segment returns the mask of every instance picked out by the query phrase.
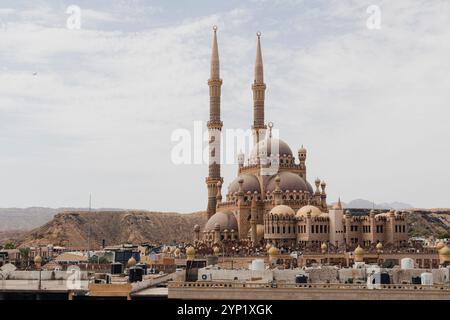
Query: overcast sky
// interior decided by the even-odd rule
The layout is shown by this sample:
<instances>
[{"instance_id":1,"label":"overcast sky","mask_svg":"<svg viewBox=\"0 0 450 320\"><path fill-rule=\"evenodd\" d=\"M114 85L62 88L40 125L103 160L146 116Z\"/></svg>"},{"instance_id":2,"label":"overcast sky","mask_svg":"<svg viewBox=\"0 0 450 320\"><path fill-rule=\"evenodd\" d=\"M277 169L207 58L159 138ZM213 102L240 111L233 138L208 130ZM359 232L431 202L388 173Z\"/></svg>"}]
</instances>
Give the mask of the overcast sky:
<instances>
[{"instance_id":1,"label":"overcast sky","mask_svg":"<svg viewBox=\"0 0 450 320\"><path fill-rule=\"evenodd\" d=\"M330 203L340 195L343 201L362 198L378 202L403 201L418 207L450 207L449 187L450 183L450 4L449 0L343 1L188 1L38 1L0 0L0 207L67 206L86 207L91 193L94 207L112 207L187 212L202 210L206 207L206 165L176 165L171 162L172 131L183 128L193 131L195 121L207 121L209 104L207 81L209 71L212 25L218 25L222 86L222 118L225 128L249 128L252 121L252 83L257 31L261 31L266 85L266 121L274 121L282 139L289 143L295 155L302 143L308 150L308 177L311 183L317 177L325 179ZM381 29L367 29L367 7L377 5L381 10ZM67 29L68 5L81 7L81 29ZM226 187L236 173L236 165L227 165L222 168Z\"/></svg>"}]
</instances>

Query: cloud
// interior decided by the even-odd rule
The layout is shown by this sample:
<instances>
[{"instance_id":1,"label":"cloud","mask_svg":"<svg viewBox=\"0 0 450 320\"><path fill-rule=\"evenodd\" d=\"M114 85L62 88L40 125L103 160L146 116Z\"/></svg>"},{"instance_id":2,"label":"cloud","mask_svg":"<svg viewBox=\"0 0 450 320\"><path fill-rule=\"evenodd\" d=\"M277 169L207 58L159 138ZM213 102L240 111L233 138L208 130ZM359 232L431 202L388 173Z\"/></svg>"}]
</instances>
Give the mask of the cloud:
<instances>
[{"instance_id":1,"label":"cloud","mask_svg":"<svg viewBox=\"0 0 450 320\"><path fill-rule=\"evenodd\" d=\"M59 206L79 206L86 202L89 193L94 193L94 206L142 208L188 212L206 207L205 165L175 166L170 162L171 132L178 128L193 129L193 121L208 120L208 76L212 25L219 24L219 46L223 80L222 117L226 128L249 128L253 111L251 88L256 37L254 32L261 29L267 88L266 105L266 121L273 121L295 153L302 143L308 147L308 179L319 176L327 181L330 198L350 199L363 197L377 202L398 201L409 202L417 206L450 206L444 195L450 176L446 164L450 159L450 152L444 147L450 132L443 119L448 117L449 65L445 63L450 52L450 32L446 26L448 19L448 2L442 1L424 4L419 1L380 2L382 13L382 29L369 31L366 27L366 6L358 1L319 2L314 6L309 3L292 1L275 6L266 3L256 9L253 4L202 15L188 15L181 21L158 17L167 13L165 8L146 7L138 1L125 15L128 22L137 19L131 30L125 30L118 14L124 3L116 0L109 9L94 5L83 11L87 22L81 30L65 29L66 13L51 6L22 9L11 9L7 32L1 32L0 105L0 166L11 169L0 172L0 180L9 182L0 188L5 200L4 206L46 205ZM163 25L149 28L143 21L146 15L169 20ZM235 177L236 166L223 166L226 185ZM139 7L147 13L140 16Z\"/></svg>"}]
</instances>

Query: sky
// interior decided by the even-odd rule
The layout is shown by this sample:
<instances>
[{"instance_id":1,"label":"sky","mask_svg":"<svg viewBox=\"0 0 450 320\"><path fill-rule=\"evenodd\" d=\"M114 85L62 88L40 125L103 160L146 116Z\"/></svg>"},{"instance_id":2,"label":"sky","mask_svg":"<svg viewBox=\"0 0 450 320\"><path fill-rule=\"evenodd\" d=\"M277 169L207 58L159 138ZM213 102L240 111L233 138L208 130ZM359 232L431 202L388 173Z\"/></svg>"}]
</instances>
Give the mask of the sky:
<instances>
[{"instance_id":1,"label":"sky","mask_svg":"<svg viewBox=\"0 0 450 320\"><path fill-rule=\"evenodd\" d=\"M450 104L450 1L444 0L351 1L296 0L208 1L43 1L0 0L0 207L87 207L91 193L93 207L145 209L159 211L193 212L206 209L206 164L175 164L172 158L174 130L185 129L192 133L196 122L202 121L205 130L209 107L208 80L213 25L217 25L222 79L222 120L226 129L248 129L252 122L252 85L257 31L261 32L266 89L266 122L272 121L295 154L302 144L308 149L307 168L310 183L317 177L326 181L329 202L362 198L379 203L399 201L423 208L449 207L450 164ZM237 165L229 164L221 166L226 187L236 175ZM370 23L374 16L370 6L378 8L377 27ZM80 9L77 21L70 6Z\"/></svg>"}]
</instances>

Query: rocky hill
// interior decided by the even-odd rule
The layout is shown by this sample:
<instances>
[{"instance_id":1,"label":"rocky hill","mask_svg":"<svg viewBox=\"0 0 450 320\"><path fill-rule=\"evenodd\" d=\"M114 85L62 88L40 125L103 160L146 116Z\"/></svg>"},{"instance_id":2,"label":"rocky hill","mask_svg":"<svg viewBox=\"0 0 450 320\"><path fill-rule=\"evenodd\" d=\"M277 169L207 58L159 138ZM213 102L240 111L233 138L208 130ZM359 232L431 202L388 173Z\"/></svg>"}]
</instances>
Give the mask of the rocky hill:
<instances>
[{"instance_id":1,"label":"rocky hill","mask_svg":"<svg viewBox=\"0 0 450 320\"><path fill-rule=\"evenodd\" d=\"M54 219L44 225L21 236L14 242L22 246L29 246L39 244L45 245L50 243L57 245L76 247L86 247L90 243L91 248L99 248L104 238L107 245L127 243L159 242L163 243L182 242L190 242L193 235L192 231L195 224L199 224L202 228L206 222L206 216L204 212L199 212L187 214L140 211L126 210L128 211L72 211L59 213L55 215ZM433 209L427 210L411 209L407 215L410 236L442 235L450 232L450 209ZM368 214L370 209L349 209L353 214L360 215Z\"/></svg>"},{"instance_id":2,"label":"rocky hill","mask_svg":"<svg viewBox=\"0 0 450 320\"><path fill-rule=\"evenodd\" d=\"M342 205L346 208L354 208L363 209L361 208L370 209L394 209L396 210L411 209L414 207L409 204L400 202L382 203L377 204L367 200L363 199L355 199L347 203L343 202L342 201Z\"/></svg>"},{"instance_id":3,"label":"rocky hill","mask_svg":"<svg viewBox=\"0 0 450 320\"><path fill-rule=\"evenodd\" d=\"M30 230L37 227L41 226L51 220L57 212L61 212L65 209L59 209L39 207L32 207L28 208L0 208L0 232L6 231L19 230Z\"/></svg>"},{"instance_id":4,"label":"rocky hill","mask_svg":"<svg viewBox=\"0 0 450 320\"><path fill-rule=\"evenodd\" d=\"M206 216L204 212L199 212L188 214L153 212L143 211L76 211L59 213L49 222L44 225L29 232L18 241L19 246L29 246L39 244L50 244L74 247L86 247L89 241L91 248L99 248L104 238L107 245L126 243L161 242L166 243L174 242L191 241L193 235L192 231L195 224L202 226L206 223Z\"/></svg>"}]
</instances>

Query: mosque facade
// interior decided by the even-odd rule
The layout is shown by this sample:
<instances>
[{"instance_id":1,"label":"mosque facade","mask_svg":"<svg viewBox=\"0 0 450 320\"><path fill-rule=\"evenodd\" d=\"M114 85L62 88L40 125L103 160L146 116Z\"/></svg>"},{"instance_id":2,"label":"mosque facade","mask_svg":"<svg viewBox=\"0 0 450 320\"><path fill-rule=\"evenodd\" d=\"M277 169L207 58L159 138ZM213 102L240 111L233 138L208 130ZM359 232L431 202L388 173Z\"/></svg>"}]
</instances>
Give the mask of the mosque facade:
<instances>
[{"instance_id":1,"label":"mosque facade","mask_svg":"<svg viewBox=\"0 0 450 320\"><path fill-rule=\"evenodd\" d=\"M197 224L194 228L194 241L213 246L225 241L247 241L251 245L273 244L279 246L289 246L316 247L324 244L333 248L362 246L366 247L375 246L379 243L386 245L399 246L406 245L408 241L407 227L404 213L395 211L381 213L373 210L367 216L356 216L343 209L340 201L332 206L327 205L326 183L318 178L311 184L308 180L306 161L308 152L302 145L295 156L289 145L282 140L272 136L272 124L265 124L264 111L266 84L264 78L261 44L261 33L257 34L256 58L252 88L253 94L253 118L252 131L253 147L250 155L238 154L238 176L229 184L223 199L222 194L223 179L221 175L220 154L220 136L223 125L220 112L222 79L220 77L220 69L216 27L214 27L209 85L210 105L209 120L207 124L209 135L209 168L206 182L208 193L207 211L208 221L202 230Z\"/></svg>"}]
</instances>

